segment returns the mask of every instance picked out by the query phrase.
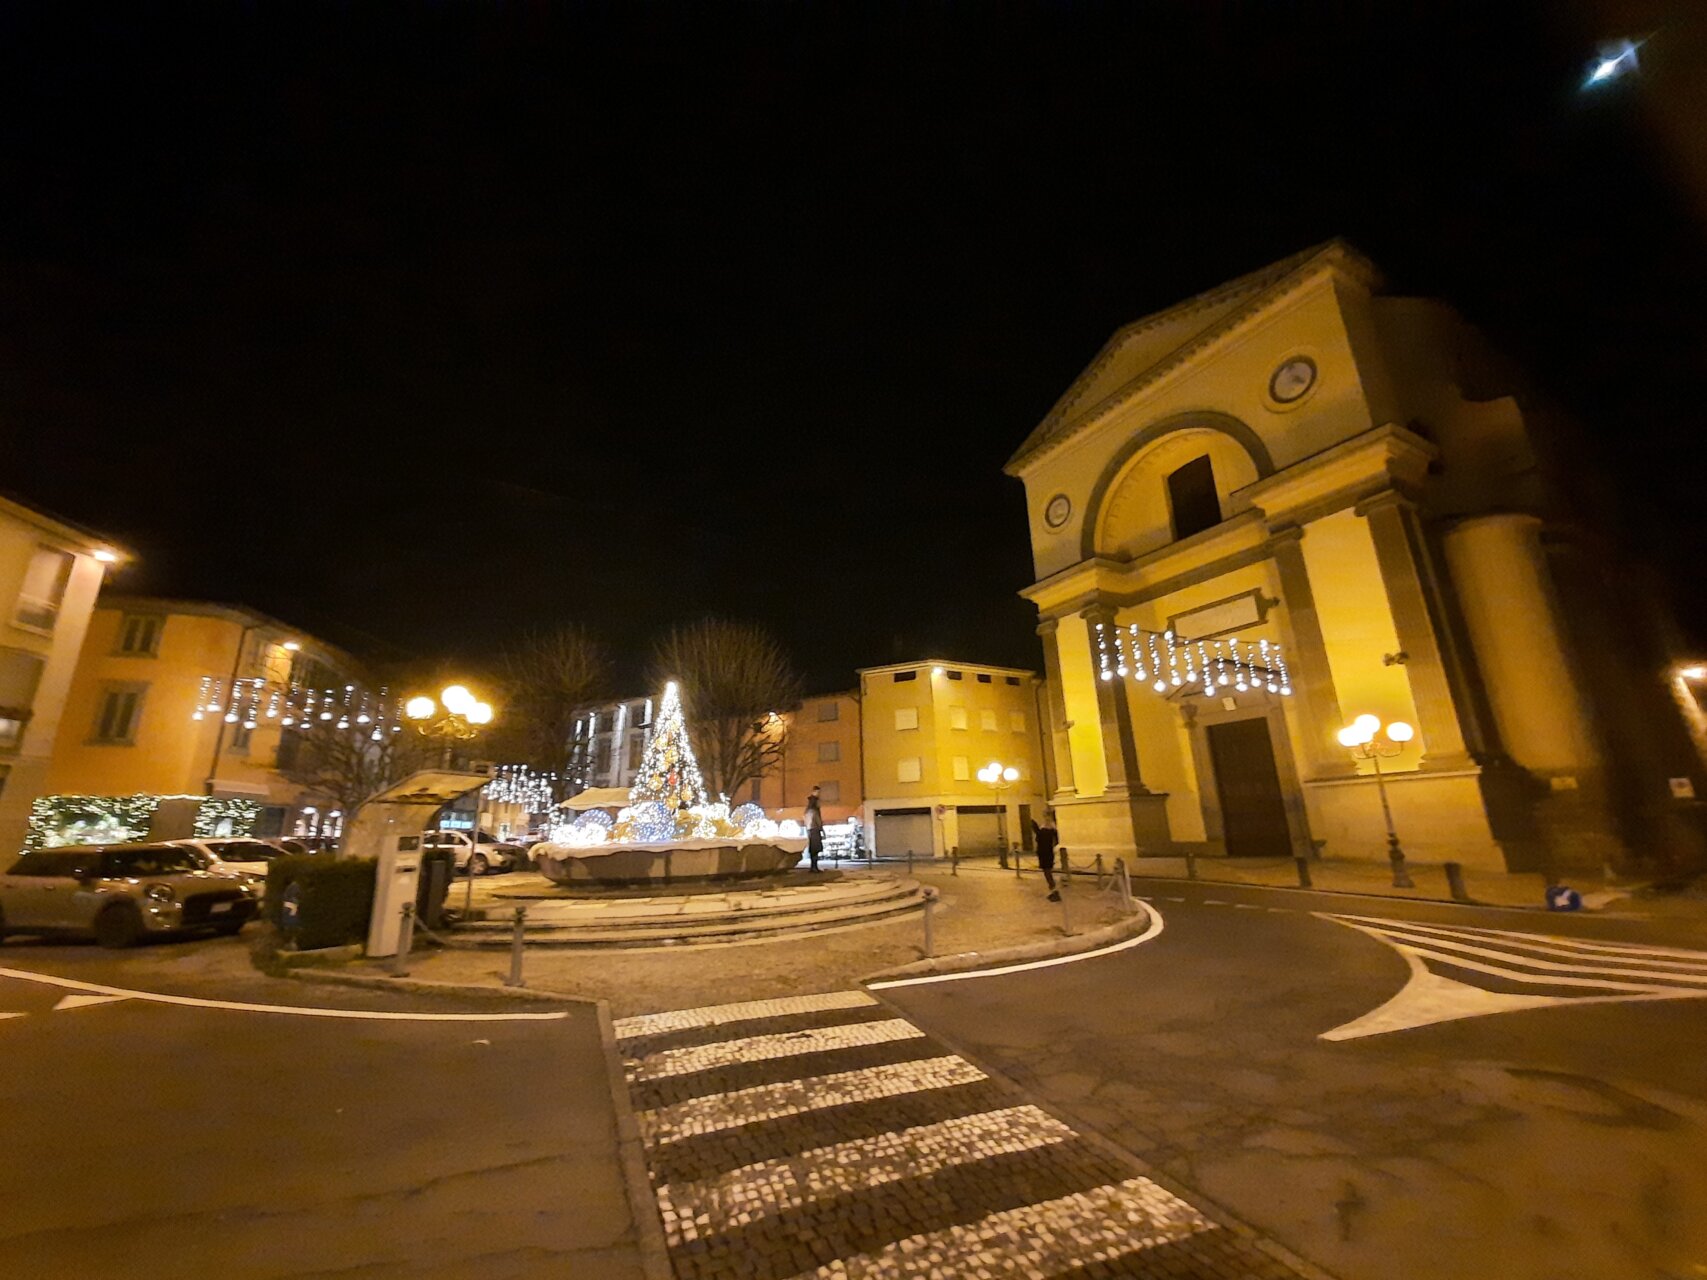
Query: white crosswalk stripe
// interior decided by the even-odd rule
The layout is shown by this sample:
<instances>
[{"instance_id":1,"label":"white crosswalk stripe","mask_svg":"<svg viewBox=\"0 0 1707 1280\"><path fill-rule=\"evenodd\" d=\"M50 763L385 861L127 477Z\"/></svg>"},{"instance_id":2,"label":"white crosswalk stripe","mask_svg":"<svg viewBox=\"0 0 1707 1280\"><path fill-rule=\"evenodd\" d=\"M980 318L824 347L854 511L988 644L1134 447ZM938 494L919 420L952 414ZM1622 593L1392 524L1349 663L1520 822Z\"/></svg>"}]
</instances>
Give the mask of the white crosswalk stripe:
<instances>
[{"instance_id":1,"label":"white crosswalk stripe","mask_svg":"<svg viewBox=\"0 0 1707 1280\"><path fill-rule=\"evenodd\" d=\"M922 1037L924 1033L901 1018L842 1026L753 1036L706 1045L662 1051L631 1061L626 1068L631 1081L653 1080L747 1062L753 1062Z\"/></svg>"},{"instance_id":2,"label":"white crosswalk stripe","mask_svg":"<svg viewBox=\"0 0 1707 1280\"><path fill-rule=\"evenodd\" d=\"M820 994L736 1003L636 1016L615 1020L613 1029L618 1042L669 1032L782 1016L871 1006L877 1003L874 998L861 991L843 991Z\"/></svg>"}]
</instances>

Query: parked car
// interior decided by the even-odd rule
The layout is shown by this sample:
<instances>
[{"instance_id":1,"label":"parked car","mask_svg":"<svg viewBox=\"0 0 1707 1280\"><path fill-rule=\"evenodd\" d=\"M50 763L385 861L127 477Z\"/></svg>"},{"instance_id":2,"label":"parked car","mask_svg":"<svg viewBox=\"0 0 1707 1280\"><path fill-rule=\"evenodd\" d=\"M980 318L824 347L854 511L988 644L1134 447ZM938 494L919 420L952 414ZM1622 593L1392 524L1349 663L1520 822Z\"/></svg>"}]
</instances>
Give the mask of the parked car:
<instances>
[{"instance_id":1,"label":"parked car","mask_svg":"<svg viewBox=\"0 0 1707 1280\"><path fill-rule=\"evenodd\" d=\"M193 850L210 869L221 869L248 878L259 889L264 888L270 861L282 855L282 851L271 843L257 838L239 837L222 837L218 838L191 838L169 842L175 845Z\"/></svg>"},{"instance_id":2,"label":"parked car","mask_svg":"<svg viewBox=\"0 0 1707 1280\"><path fill-rule=\"evenodd\" d=\"M481 875L513 869L523 855L523 851L516 845L499 841L487 832L478 832L478 849L465 831L442 830L428 833L423 846L428 849L452 849L455 871Z\"/></svg>"},{"instance_id":3,"label":"parked car","mask_svg":"<svg viewBox=\"0 0 1707 1280\"><path fill-rule=\"evenodd\" d=\"M0 938L7 934L91 934L100 945L113 948L129 946L147 936L204 930L233 935L256 913L260 895L248 878L209 866L197 851L175 843L107 846L75 846L27 851L0 878Z\"/></svg>"}]
</instances>

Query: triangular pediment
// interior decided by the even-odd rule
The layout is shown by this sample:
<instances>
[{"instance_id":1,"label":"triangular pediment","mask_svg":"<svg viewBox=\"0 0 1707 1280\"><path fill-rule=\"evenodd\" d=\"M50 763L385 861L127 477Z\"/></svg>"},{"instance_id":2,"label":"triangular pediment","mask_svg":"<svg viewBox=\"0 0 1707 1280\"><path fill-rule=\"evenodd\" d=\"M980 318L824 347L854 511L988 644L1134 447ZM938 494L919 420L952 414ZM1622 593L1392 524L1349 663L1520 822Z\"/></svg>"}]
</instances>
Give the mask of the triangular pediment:
<instances>
[{"instance_id":1,"label":"triangular pediment","mask_svg":"<svg viewBox=\"0 0 1707 1280\"><path fill-rule=\"evenodd\" d=\"M1342 241L1334 240L1282 260L1127 325L1116 332L1014 454L1005 469L1011 474L1036 454L1071 437L1113 402L1134 392L1163 375L1198 348L1226 332L1267 303L1321 269L1331 265L1347 265L1372 282L1375 268Z\"/></svg>"}]
</instances>

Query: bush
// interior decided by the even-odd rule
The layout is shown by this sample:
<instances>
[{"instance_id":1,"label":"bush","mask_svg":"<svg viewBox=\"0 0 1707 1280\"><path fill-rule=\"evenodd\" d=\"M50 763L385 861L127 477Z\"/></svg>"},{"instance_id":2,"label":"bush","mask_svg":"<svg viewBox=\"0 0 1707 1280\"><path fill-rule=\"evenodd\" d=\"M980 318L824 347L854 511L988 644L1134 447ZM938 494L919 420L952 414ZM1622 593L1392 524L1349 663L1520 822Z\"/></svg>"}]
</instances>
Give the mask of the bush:
<instances>
[{"instance_id":1,"label":"bush","mask_svg":"<svg viewBox=\"0 0 1707 1280\"><path fill-rule=\"evenodd\" d=\"M266 919L304 950L342 945L366 940L376 887L377 865L376 859L343 859L313 854L278 857L269 863L264 909ZM300 901L295 926L287 929L282 919L285 894L295 884Z\"/></svg>"}]
</instances>

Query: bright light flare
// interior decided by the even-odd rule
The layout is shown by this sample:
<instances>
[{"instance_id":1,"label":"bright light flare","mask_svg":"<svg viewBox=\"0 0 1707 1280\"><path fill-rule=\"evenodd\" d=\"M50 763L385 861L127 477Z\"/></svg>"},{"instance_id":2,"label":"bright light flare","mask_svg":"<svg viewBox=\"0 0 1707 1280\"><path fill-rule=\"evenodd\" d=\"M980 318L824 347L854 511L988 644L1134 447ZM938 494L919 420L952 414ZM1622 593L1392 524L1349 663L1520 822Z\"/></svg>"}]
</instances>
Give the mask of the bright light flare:
<instances>
[{"instance_id":1,"label":"bright light flare","mask_svg":"<svg viewBox=\"0 0 1707 1280\"><path fill-rule=\"evenodd\" d=\"M1389 724L1386 729L1386 735L1389 740L1398 743L1404 743L1410 741L1414 735L1414 728L1408 723L1401 721L1396 721Z\"/></svg>"},{"instance_id":2,"label":"bright light flare","mask_svg":"<svg viewBox=\"0 0 1707 1280\"><path fill-rule=\"evenodd\" d=\"M1625 38L1602 46L1596 61L1592 64L1582 87L1588 89L1603 85L1639 70L1638 51L1641 42L1632 42Z\"/></svg>"},{"instance_id":3,"label":"bright light flare","mask_svg":"<svg viewBox=\"0 0 1707 1280\"><path fill-rule=\"evenodd\" d=\"M437 709L437 705L432 698L423 695L409 699L405 705L405 714L410 718L416 720L423 720L432 717Z\"/></svg>"},{"instance_id":4,"label":"bright light flare","mask_svg":"<svg viewBox=\"0 0 1707 1280\"><path fill-rule=\"evenodd\" d=\"M116 553L109 549L104 548L100 548L91 552L95 560L104 564L112 564L117 562L118 558Z\"/></svg>"},{"instance_id":5,"label":"bright light flare","mask_svg":"<svg viewBox=\"0 0 1707 1280\"><path fill-rule=\"evenodd\" d=\"M475 698L466 687L454 684L441 691L440 700L445 709L453 714L465 714L469 708L475 705Z\"/></svg>"},{"instance_id":6,"label":"bright light flare","mask_svg":"<svg viewBox=\"0 0 1707 1280\"><path fill-rule=\"evenodd\" d=\"M476 702L467 708L464 714L466 719L472 724L481 725L489 723L493 717L493 708L486 702Z\"/></svg>"}]
</instances>

